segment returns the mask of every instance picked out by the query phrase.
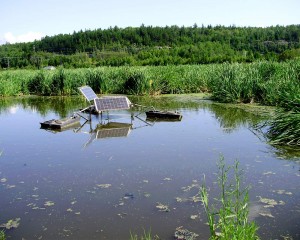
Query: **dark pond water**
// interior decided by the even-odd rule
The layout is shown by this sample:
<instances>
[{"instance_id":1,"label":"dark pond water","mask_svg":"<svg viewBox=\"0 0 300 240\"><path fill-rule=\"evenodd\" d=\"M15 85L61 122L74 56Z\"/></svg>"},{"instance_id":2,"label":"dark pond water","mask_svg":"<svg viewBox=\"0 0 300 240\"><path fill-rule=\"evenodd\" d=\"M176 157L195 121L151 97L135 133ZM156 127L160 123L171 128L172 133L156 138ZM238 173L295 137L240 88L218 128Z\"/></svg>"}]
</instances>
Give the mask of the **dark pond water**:
<instances>
[{"instance_id":1,"label":"dark pond water","mask_svg":"<svg viewBox=\"0 0 300 240\"><path fill-rule=\"evenodd\" d=\"M202 183L204 173L211 197L216 197L218 193L215 174L220 155L224 156L226 164L233 164L236 159L240 161L240 168L245 170L244 178L247 185L251 184L250 197L251 205L250 218L259 224L259 234L262 239L282 239L286 237L300 238L300 153L295 149L277 149L267 144L260 132L251 127L264 119L253 111L247 111L233 106L216 104L208 101L201 100L196 96L170 96L161 98L133 98L133 102L145 105L153 105L159 109L179 110L184 116L181 122L153 122L148 125L136 117L132 120L128 111L111 112L108 121L105 113L101 119L93 116L91 124L86 124L80 129L71 129L61 132L53 132L40 129L40 122L68 116L87 104L80 98L14 98L0 99L0 224L6 223L11 219L20 218L18 227L5 231L9 239L129 239L130 232L140 234L151 229L153 235L157 234L162 239L173 239L175 229L180 226L198 234L200 239L209 239L209 231L201 202L192 201ZM113 124L118 123L118 130L109 128L103 129L96 125L109 123ZM170 212L159 211L156 206L160 203L169 206ZM145 121L145 116L143 112L139 117ZM137 110L134 115L140 114Z\"/></svg>"}]
</instances>

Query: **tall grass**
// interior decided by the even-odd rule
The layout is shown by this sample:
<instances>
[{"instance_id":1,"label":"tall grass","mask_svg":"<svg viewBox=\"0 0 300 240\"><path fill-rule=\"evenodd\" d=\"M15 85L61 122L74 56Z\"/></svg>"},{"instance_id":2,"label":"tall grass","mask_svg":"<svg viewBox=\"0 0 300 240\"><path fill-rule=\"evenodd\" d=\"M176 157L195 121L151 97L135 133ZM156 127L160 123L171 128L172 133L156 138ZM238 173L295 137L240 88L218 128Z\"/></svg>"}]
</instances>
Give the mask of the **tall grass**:
<instances>
[{"instance_id":1,"label":"tall grass","mask_svg":"<svg viewBox=\"0 0 300 240\"><path fill-rule=\"evenodd\" d=\"M206 73L206 66L168 66L164 67L102 67L90 69L58 69L53 71L39 70L22 70L0 71L0 96L8 96L33 94L42 95L70 95L78 93L78 87L84 85L89 85L98 93L124 93L138 95L166 93L183 93L200 92L202 89L206 89L205 82L207 78Z\"/></svg>"},{"instance_id":2,"label":"tall grass","mask_svg":"<svg viewBox=\"0 0 300 240\"><path fill-rule=\"evenodd\" d=\"M24 70L0 71L0 96L8 96L33 94L44 95L69 95L78 94L78 87L84 85L89 85L98 93L122 93L138 95L150 95L170 93L189 93L208 92L212 94L212 98L218 101L235 103L240 102L246 103L253 102L257 102L267 105L280 106L288 103L290 99L295 99L300 90L300 60L290 60L292 61L282 63L272 62L259 62L248 64L232 64L226 63L222 64L200 65L167 66L125 67L106 67L75 69L58 69L53 71L41 70Z\"/></svg>"},{"instance_id":3,"label":"tall grass","mask_svg":"<svg viewBox=\"0 0 300 240\"><path fill-rule=\"evenodd\" d=\"M138 234L132 234L130 231L130 240L153 240L157 239L157 240L160 238L157 235L153 236L152 237L151 230L148 231L148 232L144 230L143 234L140 236L136 235Z\"/></svg>"},{"instance_id":4,"label":"tall grass","mask_svg":"<svg viewBox=\"0 0 300 240\"><path fill-rule=\"evenodd\" d=\"M300 106L299 108L293 107L293 110L286 111L286 110L279 109L276 114L275 117L271 120L269 124L270 126L268 130L266 135L272 145L283 145L300 146ZM290 104L287 108L291 108Z\"/></svg>"},{"instance_id":5,"label":"tall grass","mask_svg":"<svg viewBox=\"0 0 300 240\"><path fill-rule=\"evenodd\" d=\"M6 240L5 232L2 230L0 232L0 240Z\"/></svg>"},{"instance_id":6,"label":"tall grass","mask_svg":"<svg viewBox=\"0 0 300 240\"><path fill-rule=\"evenodd\" d=\"M144 95L192 93L209 92L214 100L227 103L251 103L256 102L261 104L282 107L287 111L294 111L300 107L300 58L282 63L274 62L257 62L249 64L228 63L205 65L163 66L129 67L107 67L72 69L58 69L54 71L40 70L8 70L0 71L0 96L13 96L33 94L48 96L55 95L71 95L78 94L78 87L85 85L91 86L96 93L101 93ZM300 120L299 114L295 113L287 113L278 115L274 120L268 135L276 144L286 143L299 145L299 133L297 128ZM289 134L292 138L283 137L282 133ZM289 124L289 131L285 130Z\"/></svg>"},{"instance_id":7,"label":"tall grass","mask_svg":"<svg viewBox=\"0 0 300 240\"><path fill-rule=\"evenodd\" d=\"M234 165L229 167L225 165L223 156L221 157L218 166L218 171L217 180L220 191L219 197L214 199L217 201L215 205L211 205L207 188L204 182L200 191L200 195L206 214L211 235L211 239L221 239L228 240L226 239L239 240L254 240L259 239L257 232L258 228L254 222L248 222L249 208L249 204L248 187L244 188L241 187L242 183L242 175L239 169L239 163L236 161ZM233 179L228 179L232 171L233 173Z\"/></svg>"},{"instance_id":8,"label":"tall grass","mask_svg":"<svg viewBox=\"0 0 300 240\"><path fill-rule=\"evenodd\" d=\"M212 71L210 81L208 81L208 87L214 99L223 102L242 102L247 103L255 101L266 105L279 106L283 104L288 99L292 97L300 91L300 60L296 60L284 63L270 62L260 62L248 64L229 64L227 63L216 66L217 71Z\"/></svg>"}]
</instances>

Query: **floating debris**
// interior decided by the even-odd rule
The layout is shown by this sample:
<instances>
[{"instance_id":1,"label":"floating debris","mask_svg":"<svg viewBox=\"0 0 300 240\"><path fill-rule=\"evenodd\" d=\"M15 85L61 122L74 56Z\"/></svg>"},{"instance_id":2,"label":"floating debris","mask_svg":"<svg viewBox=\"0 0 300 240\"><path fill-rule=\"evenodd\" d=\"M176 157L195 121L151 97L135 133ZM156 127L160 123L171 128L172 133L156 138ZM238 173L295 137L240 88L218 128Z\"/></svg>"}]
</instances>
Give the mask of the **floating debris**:
<instances>
[{"instance_id":1,"label":"floating debris","mask_svg":"<svg viewBox=\"0 0 300 240\"><path fill-rule=\"evenodd\" d=\"M172 179L167 177L162 180L166 181L171 181Z\"/></svg>"},{"instance_id":2,"label":"floating debris","mask_svg":"<svg viewBox=\"0 0 300 240\"><path fill-rule=\"evenodd\" d=\"M15 188L17 186L15 185L11 185L7 184L6 188L8 189Z\"/></svg>"},{"instance_id":3,"label":"floating debris","mask_svg":"<svg viewBox=\"0 0 300 240\"><path fill-rule=\"evenodd\" d=\"M168 206L161 203L157 202L156 208L160 210L158 211L166 212L170 212L170 210Z\"/></svg>"},{"instance_id":4,"label":"floating debris","mask_svg":"<svg viewBox=\"0 0 300 240\"><path fill-rule=\"evenodd\" d=\"M273 199L263 198L261 196L257 196L260 198L259 201L260 202L266 204L264 207L266 208L273 207L277 205L282 205L286 204L282 201L277 202L277 201Z\"/></svg>"},{"instance_id":5,"label":"floating debris","mask_svg":"<svg viewBox=\"0 0 300 240\"><path fill-rule=\"evenodd\" d=\"M270 213L259 213L259 215L266 217L274 218L274 216Z\"/></svg>"},{"instance_id":6,"label":"floating debris","mask_svg":"<svg viewBox=\"0 0 300 240\"><path fill-rule=\"evenodd\" d=\"M179 226L181 227L177 227L174 235L175 239L180 240L192 240L196 239L199 235L195 233L183 228L183 226Z\"/></svg>"},{"instance_id":7,"label":"floating debris","mask_svg":"<svg viewBox=\"0 0 300 240\"><path fill-rule=\"evenodd\" d=\"M95 194L97 192L95 191L91 191L87 190L86 192L88 193Z\"/></svg>"},{"instance_id":8,"label":"floating debris","mask_svg":"<svg viewBox=\"0 0 300 240\"><path fill-rule=\"evenodd\" d=\"M75 215L80 215L82 213L80 212L75 212Z\"/></svg>"},{"instance_id":9,"label":"floating debris","mask_svg":"<svg viewBox=\"0 0 300 240\"><path fill-rule=\"evenodd\" d=\"M196 195L188 198L184 198L178 197L175 198L177 202L192 202L196 203L201 201L201 199L199 195Z\"/></svg>"},{"instance_id":10,"label":"floating debris","mask_svg":"<svg viewBox=\"0 0 300 240\"><path fill-rule=\"evenodd\" d=\"M192 183L194 184L188 185L190 186L182 187L181 189L186 192L187 191L189 191L194 188L200 188L200 185L198 184Z\"/></svg>"},{"instance_id":11,"label":"floating debris","mask_svg":"<svg viewBox=\"0 0 300 240\"><path fill-rule=\"evenodd\" d=\"M190 200L195 203L200 202L201 202L201 197L199 195L195 195L191 197L190 196Z\"/></svg>"},{"instance_id":12,"label":"floating debris","mask_svg":"<svg viewBox=\"0 0 300 240\"><path fill-rule=\"evenodd\" d=\"M125 193L125 197L123 198L128 199L133 199L134 198L134 194L132 193Z\"/></svg>"},{"instance_id":13,"label":"floating debris","mask_svg":"<svg viewBox=\"0 0 300 240\"><path fill-rule=\"evenodd\" d=\"M152 195L150 193L144 192L144 197L148 198Z\"/></svg>"},{"instance_id":14,"label":"floating debris","mask_svg":"<svg viewBox=\"0 0 300 240\"><path fill-rule=\"evenodd\" d=\"M73 201L72 200L71 205L75 205L73 204L77 203L77 201Z\"/></svg>"},{"instance_id":15,"label":"floating debris","mask_svg":"<svg viewBox=\"0 0 300 240\"><path fill-rule=\"evenodd\" d=\"M0 178L0 182L3 183L7 182L7 179L6 178L2 178L1 180Z\"/></svg>"},{"instance_id":16,"label":"floating debris","mask_svg":"<svg viewBox=\"0 0 300 240\"><path fill-rule=\"evenodd\" d=\"M191 214L190 219L194 220L200 217L197 215L192 215Z\"/></svg>"},{"instance_id":17,"label":"floating debris","mask_svg":"<svg viewBox=\"0 0 300 240\"><path fill-rule=\"evenodd\" d=\"M3 224L0 225L1 228L11 229L12 228L17 228L20 224L20 218L15 218L17 219L12 220L14 219L9 220L7 223Z\"/></svg>"},{"instance_id":18,"label":"floating debris","mask_svg":"<svg viewBox=\"0 0 300 240\"><path fill-rule=\"evenodd\" d=\"M44 204L44 206L49 207L55 205L55 203L51 201L46 201Z\"/></svg>"},{"instance_id":19,"label":"floating debris","mask_svg":"<svg viewBox=\"0 0 300 240\"><path fill-rule=\"evenodd\" d=\"M125 212L117 214L120 218L124 218L127 214L128 213L123 213Z\"/></svg>"},{"instance_id":20,"label":"floating debris","mask_svg":"<svg viewBox=\"0 0 300 240\"><path fill-rule=\"evenodd\" d=\"M292 192L288 192L285 190L273 190L272 192L282 195L283 194L288 195L292 195Z\"/></svg>"},{"instance_id":21,"label":"floating debris","mask_svg":"<svg viewBox=\"0 0 300 240\"><path fill-rule=\"evenodd\" d=\"M104 189L108 188L112 186L111 184L96 184L97 187Z\"/></svg>"},{"instance_id":22,"label":"floating debris","mask_svg":"<svg viewBox=\"0 0 300 240\"><path fill-rule=\"evenodd\" d=\"M181 197L177 197L175 198L177 202L183 202L187 200L188 199L179 198Z\"/></svg>"},{"instance_id":23,"label":"floating debris","mask_svg":"<svg viewBox=\"0 0 300 240\"><path fill-rule=\"evenodd\" d=\"M69 208L65 211L69 212L73 212L74 211L70 208Z\"/></svg>"},{"instance_id":24,"label":"floating debris","mask_svg":"<svg viewBox=\"0 0 300 240\"><path fill-rule=\"evenodd\" d=\"M263 175L274 175L277 174L271 171L269 171L267 172L263 172Z\"/></svg>"},{"instance_id":25,"label":"floating debris","mask_svg":"<svg viewBox=\"0 0 300 240\"><path fill-rule=\"evenodd\" d=\"M149 183L149 180L143 180L143 183Z\"/></svg>"},{"instance_id":26,"label":"floating debris","mask_svg":"<svg viewBox=\"0 0 300 240\"><path fill-rule=\"evenodd\" d=\"M293 240L293 237L288 234L289 235L284 236L286 235L282 235L280 236L284 239L282 240Z\"/></svg>"}]
</instances>

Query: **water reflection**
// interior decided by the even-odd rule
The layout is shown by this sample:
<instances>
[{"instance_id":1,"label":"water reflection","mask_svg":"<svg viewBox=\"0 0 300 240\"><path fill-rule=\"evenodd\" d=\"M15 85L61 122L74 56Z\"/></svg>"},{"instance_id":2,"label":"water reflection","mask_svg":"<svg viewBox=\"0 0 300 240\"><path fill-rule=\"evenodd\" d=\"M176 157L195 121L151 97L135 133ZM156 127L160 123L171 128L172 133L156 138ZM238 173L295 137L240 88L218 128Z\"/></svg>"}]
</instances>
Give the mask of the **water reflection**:
<instances>
[{"instance_id":1,"label":"water reflection","mask_svg":"<svg viewBox=\"0 0 300 240\"><path fill-rule=\"evenodd\" d=\"M92 143L93 141L101 139L110 138L127 137L132 129L132 123L113 122L109 122L100 124L97 124L95 128L93 130L91 126L92 124L90 121L89 126L90 124L90 129L89 133L90 137L88 141L84 144L84 147L86 147ZM76 129L77 134L80 130ZM83 126L80 127L81 130L82 131Z\"/></svg>"},{"instance_id":2,"label":"water reflection","mask_svg":"<svg viewBox=\"0 0 300 240\"><path fill-rule=\"evenodd\" d=\"M229 162L238 159L245 172L245 181L253 186L250 192L251 204L251 218L259 222L261 239L275 239L288 234L297 239L299 226L299 160L295 154L288 157L294 161L278 160L273 148L258 138L259 134L252 126L265 119L259 115L247 110L214 103L192 96L132 98L131 101L144 105L154 105L156 109L181 111L183 118L181 122L154 121L148 125L143 109L115 112L108 115L92 117L92 121L85 124L83 118L80 126L55 134L51 134L39 128L39 121L63 118L86 106L86 102L81 98L20 98L0 99L0 145L0 180L0 224L21 217L20 226L7 233L14 239L128 239L130 231L138 233L150 228L163 239L173 239L175 229L181 226L199 234L201 239L208 239L209 232L202 206L196 197L204 173L213 198L218 195L214 174L219 154L222 153ZM157 211L157 202L169 207L169 212ZM279 203L271 207L265 203L271 201ZM140 116L143 121L132 116ZM190 217L198 215L197 219Z\"/></svg>"},{"instance_id":3,"label":"water reflection","mask_svg":"<svg viewBox=\"0 0 300 240\"><path fill-rule=\"evenodd\" d=\"M80 97L25 97L15 98L9 97L11 98L0 98L0 113L11 112L12 110L17 111L18 107L29 111L36 112L42 116L46 116L47 114L52 112L56 114L61 118L67 117L74 109L78 109L86 106L85 100Z\"/></svg>"},{"instance_id":4,"label":"water reflection","mask_svg":"<svg viewBox=\"0 0 300 240\"><path fill-rule=\"evenodd\" d=\"M219 121L220 126L226 133L230 133L240 127L245 126L252 128L260 122L262 121L262 117L245 111L245 109L234 108L232 105L218 104L214 103L210 105L210 109L214 114L215 118Z\"/></svg>"},{"instance_id":5,"label":"water reflection","mask_svg":"<svg viewBox=\"0 0 300 240\"><path fill-rule=\"evenodd\" d=\"M238 107L236 105L213 103L207 100L204 100L196 95L169 95L167 96L160 96L152 97L148 96L144 97L134 96L129 97L131 102L146 106L152 106L157 109L164 110L174 110L191 109L197 111L201 110L211 111L224 133L230 133L242 127L246 127L254 134L263 141L267 141L262 131L256 127L267 119L268 119L273 111L271 107L269 113L264 107L262 110L245 106L244 108ZM75 97L38 97L0 98L0 113L4 113L15 114L19 108L24 109L31 112L40 114L43 117L50 113L54 113L59 118L65 118L73 114L74 112L86 107L87 103L83 97L73 96ZM300 149L296 147L276 146L271 146L271 151L280 158L291 158L300 156ZM148 123L153 122L166 121L168 120L150 119L145 119ZM126 115L132 115L133 113L129 111ZM136 111L144 111L144 109L142 108Z\"/></svg>"}]
</instances>

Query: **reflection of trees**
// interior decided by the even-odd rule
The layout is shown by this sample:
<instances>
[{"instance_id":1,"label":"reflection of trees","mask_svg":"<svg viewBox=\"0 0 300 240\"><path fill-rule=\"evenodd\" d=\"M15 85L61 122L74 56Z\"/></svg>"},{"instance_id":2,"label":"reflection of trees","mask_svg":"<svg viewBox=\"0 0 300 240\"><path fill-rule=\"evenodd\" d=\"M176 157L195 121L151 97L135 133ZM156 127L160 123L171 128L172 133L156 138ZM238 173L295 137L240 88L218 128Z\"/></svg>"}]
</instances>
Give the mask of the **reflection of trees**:
<instances>
[{"instance_id":1,"label":"reflection of trees","mask_svg":"<svg viewBox=\"0 0 300 240\"><path fill-rule=\"evenodd\" d=\"M229 133L241 127L246 127L251 131L259 138L266 141L264 133L268 127L264 128L256 128L270 118L269 115L265 115L266 111L247 106L237 105L213 103L202 99L198 96L182 95L169 95L171 96L143 97L129 96L130 100L134 103L146 106L153 106L158 109L163 110L170 110L191 109L196 110L205 109L211 111L219 123L224 132ZM17 98L0 98L0 113L4 112L8 112L10 107L20 106L26 110L35 111L45 117L49 112L54 112L61 118L67 117L75 111L88 105L88 103L81 97L19 97ZM296 147L292 147L272 146L271 151L275 153L278 157L289 158L295 157L300 158L300 149ZM143 112L145 109L141 109Z\"/></svg>"},{"instance_id":2,"label":"reflection of trees","mask_svg":"<svg viewBox=\"0 0 300 240\"><path fill-rule=\"evenodd\" d=\"M79 97L25 97L23 98L4 98L0 99L0 113L6 111L11 107L18 105L22 107L22 108L26 110L36 111L44 117L48 112L53 112L57 114L62 118L67 117L69 114L82 107L87 106L84 99Z\"/></svg>"},{"instance_id":3,"label":"reflection of trees","mask_svg":"<svg viewBox=\"0 0 300 240\"><path fill-rule=\"evenodd\" d=\"M295 159L300 158L300 147L292 146L294 147L288 146L273 145L268 142L268 137L267 139L266 134L268 127L268 119L270 119L270 113L266 114L263 108L261 112L257 111L259 109L251 109L251 107L246 109L240 108L242 106L240 105L222 104L216 103L212 103L209 108L215 115L215 117L218 121L224 132L228 133L232 132L240 127L246 127L262 141L267 142L270 146L270 151L280 158L289 159Z\"/></svg>"},{"instance_id":4,"label":"reflection of trees","mask_svg":"<svg viewBox=\"0 0 300 240\"><path fill-rule=\"evenodd\" d=\"M272 147L272 152L279 158L281 158L287 160L293 160L299 163L300 163L299 158L300 160L300 147L292 146L287 146L271 145Z\"/></svg>"},{"instance_id":5,"label":"reflection of trees","mask_svg":"<svg viewBox=\"0 0 300 240\"><path fill-rule=\"evenodd\" d=\"M190 109L199 109L208 108L211 104L211 102L204 100L198 96L196 95L161 95L159 96L131 96L129 97L132 102L135 103L145 106L153 107L160 110L169 110Z\"/></svg>"},{"instance_id":6,"label":"reflection of trees","mask_svg":"<svg viewBox=\"0 0 300 240\"><path fill-rule=\"evenodd\" d=\"M252 128L263 120L263 118L261 115L252 113L253 112L246 111L245 109L234 107L234 105L224 104L211 104L210 110L215 114L215 118L217 119L224 131L225 132L229 133L240 127L245 126L249 128Z\"/></svg>"}]
</instances>

